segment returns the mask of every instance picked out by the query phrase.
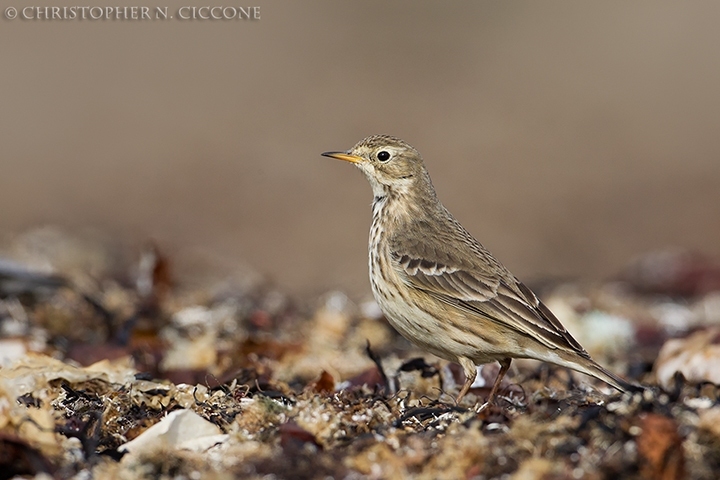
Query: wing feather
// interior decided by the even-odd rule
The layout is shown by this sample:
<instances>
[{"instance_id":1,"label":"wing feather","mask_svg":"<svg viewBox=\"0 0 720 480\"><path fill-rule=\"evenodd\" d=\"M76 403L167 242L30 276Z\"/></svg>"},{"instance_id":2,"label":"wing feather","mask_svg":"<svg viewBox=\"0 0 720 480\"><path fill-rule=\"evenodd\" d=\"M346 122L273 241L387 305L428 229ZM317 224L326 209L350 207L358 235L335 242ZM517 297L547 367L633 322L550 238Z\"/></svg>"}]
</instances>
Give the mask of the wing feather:
<instances>
[{"instance_id":1,"label":"wing feather","mask_svg":"<svg viewBox=\"0 0 720 480\"><path fill-rule=\"evenodd\" d=\"M453 251L449 245L440 252L420 240L404 244L396 243L392 245L391 252L394 267L402 279L410 285L423 291L446 304L456 307L469 315L480 315L508 328L520 332L537 340L552 349L565 348L587 356L585 351L534 293L517 279L491 256L480 244L473 240L473 258L464 252Z\"/></svg>"}]
</instances>

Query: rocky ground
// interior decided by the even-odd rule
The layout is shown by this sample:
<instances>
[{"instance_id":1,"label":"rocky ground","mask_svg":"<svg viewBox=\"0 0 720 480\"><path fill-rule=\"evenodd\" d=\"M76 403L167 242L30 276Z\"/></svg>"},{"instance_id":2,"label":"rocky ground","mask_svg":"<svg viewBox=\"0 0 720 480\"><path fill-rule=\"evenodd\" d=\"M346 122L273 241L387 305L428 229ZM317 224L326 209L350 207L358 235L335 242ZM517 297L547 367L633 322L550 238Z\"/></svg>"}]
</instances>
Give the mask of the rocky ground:
<instances>
[{"instance_id":1,"label":"rocky ground","mask_svg":"<svg viewBox=\"0 0 720 480\"><path fill-rule=\"evenodd\" d=\"M504 382L496 405L477 413L471 408L485 396L499 367L486 365L470 394L458 406L453 399L463 381L462 369L413 348L393 331L372 302L356 304L337 291L313 300L290 299L251 271L230 269L216 260L203 259L192 273L175 268L180 261L150 244L141 248L117 247L108 242L69 236L53 229L39 229L7 242L0 256L0 478L314 478L570 478L713 479L720 468L720 264L701 255L680 251L659 252L637 259L614 279L593 283L562 281L531 285L596 360L616 372L650 387L643 393L619 393L582 375L535 362L517 361Z\"/></svg>"}]
</instances>

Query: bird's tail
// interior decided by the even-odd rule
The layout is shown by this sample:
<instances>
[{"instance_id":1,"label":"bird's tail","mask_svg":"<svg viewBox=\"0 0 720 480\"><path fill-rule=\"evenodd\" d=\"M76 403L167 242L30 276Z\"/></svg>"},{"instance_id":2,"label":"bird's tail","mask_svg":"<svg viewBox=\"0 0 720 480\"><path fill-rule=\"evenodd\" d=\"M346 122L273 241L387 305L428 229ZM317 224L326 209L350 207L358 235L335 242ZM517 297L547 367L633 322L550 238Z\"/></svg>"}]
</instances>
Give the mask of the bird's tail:
<instances>
[{"instance_id":1,"label":"bird's tail","mask_svg":"<svg viewBox=\"0 0 720 480\"><path fill-rule=\"evenodd\" d=\"M585 361L579 362L576 355L572 358L568 358L565 366L603 381L621 392L633 392L644 391L643 387L637 384L631 383L606 369L598 364L590 358L582 359Z\"/></svg>"}]
</instances>

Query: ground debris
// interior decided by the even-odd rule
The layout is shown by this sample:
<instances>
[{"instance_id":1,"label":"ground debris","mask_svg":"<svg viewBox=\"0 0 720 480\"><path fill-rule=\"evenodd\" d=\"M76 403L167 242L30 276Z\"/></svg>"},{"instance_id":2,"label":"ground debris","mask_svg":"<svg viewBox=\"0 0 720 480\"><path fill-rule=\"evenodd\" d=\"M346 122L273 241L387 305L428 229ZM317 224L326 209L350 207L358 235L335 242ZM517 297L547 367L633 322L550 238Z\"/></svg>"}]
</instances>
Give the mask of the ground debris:
<instances>
[{"instance_id":1,"label":"ground debris","mask_svg":"<svg viewBox=\"0 0 720 480\"><path fill-rule=\"evenodd\" d=\"M0 288L0 477L45 475L60 478L362 478L679 478L712 479L720 467L720 389L714 376L696 373L715 365L701 359L717 342L718 303L710 282L692 290L693 297L676 300L648 289L615 281L597 285L562 284L543 295L576 337L588 340L588 348L601 364L648 387L644 392L622 394L575 373L535 362L517 361L500 388L497 403L477 412L498 369L486 365L461 405L453 401L464 380L461 368L409 347L367 303L358 308L342 294L333 292L316 301L294 302L254 274L224 272L221 279L205 275L205 283L173 276L175 259L158 245L120 253L44 230L40 239L57 244L43 249L43 256L32 261L32 249L18 247L24 256L10 258L13 273L28 283Z\"/></svg>"}]
</instances>

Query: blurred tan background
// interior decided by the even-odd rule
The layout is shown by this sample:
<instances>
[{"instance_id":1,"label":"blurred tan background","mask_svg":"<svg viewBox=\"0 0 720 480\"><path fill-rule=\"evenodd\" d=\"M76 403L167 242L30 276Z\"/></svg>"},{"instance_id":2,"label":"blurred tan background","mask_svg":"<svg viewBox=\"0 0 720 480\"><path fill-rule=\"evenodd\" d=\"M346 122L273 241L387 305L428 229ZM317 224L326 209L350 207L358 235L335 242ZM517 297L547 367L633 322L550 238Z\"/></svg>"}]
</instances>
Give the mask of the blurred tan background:
<instances>
[{"instance_id":1,"label":"blurred tan background","mask_svg":"<svg viewBox=\"0 0 720 480\"><path fill-rule=\"evenodd\" d=\"M44 21L0 20L0 145L0 234L9 235L37 225L56 224L72 229L92 227L133 243L153 238L172 252L199 246L230 259L246 262L298 295L339 287L357 296L367 295L366 247L372 195L365 179L351 166L318 156L321 151L346 149L368 134L389 133L409 141L423 154L441 199L457 218L519 276L526 278L553 276L598 277L614 273L634 255L666 246L683 246L720 256L720 2L418 2L257 1L262 15L259 21ZM148 1L131 5L167 5L172 15L178 6ZM1 7L25 7L14 0L1 0Z\"/></svg>"}]
</instances>

